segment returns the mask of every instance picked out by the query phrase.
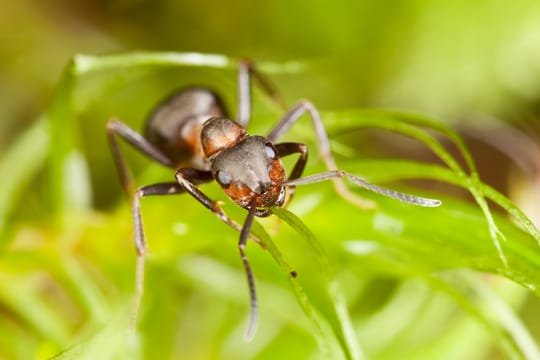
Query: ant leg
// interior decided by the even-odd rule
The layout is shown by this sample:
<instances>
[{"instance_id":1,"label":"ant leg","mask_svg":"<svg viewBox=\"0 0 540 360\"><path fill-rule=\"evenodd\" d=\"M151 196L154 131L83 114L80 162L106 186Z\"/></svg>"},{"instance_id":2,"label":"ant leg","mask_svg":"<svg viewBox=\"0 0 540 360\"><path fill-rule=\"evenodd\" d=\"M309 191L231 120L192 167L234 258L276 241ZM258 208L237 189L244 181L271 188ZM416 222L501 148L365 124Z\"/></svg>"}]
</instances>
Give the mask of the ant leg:
<instances>
[{"instance_id":1,"label":"ant leg","mask_svg":"<svg viewBox=\"0 0 540 360\"><path fill-rule=\"evenodd\" d=\"M167 167L173 167L174 165L169 158L168 158L157 149L140 134L126 125L115 119L108 121L107 128L106 126L110 147L113 154L114 163L119 175L123 189L128 197L133 194L134 187L132 177L124 158L121 153L117 137L118 136L122 138L129 144L141 152L148 157L158 162Z\"/></svg>"},{"instance_id":2,"label":"ant leg","mask_svg":"<svg viewBox=\"0 0 540 360\"><path fill-rule=\"evenodd\" d=\"M148 196L165 195L176 195L184 193L185 189L176 182L166 182L141 187L133 194L132 211L133 223L134 241L137 254L136 277L136 295L134 307L132 313L132 329L134 329L138 312L144 291L144 269L145 257L147 253L147 249L141 213L140 199ZM191 181L195 184L201 184L211 181L213 178L211 172L199 171L193 171Z\"/></svg>"},{"instance_id":3,"label":"ant leg","mask_svg":"<svg viewBox=\"0 0 540 360\"><path fill-rule=\"evenodd\" d=\"M250 62L241 60L238 65L237 96L237 117L236 121L243 127L245 128L248 124L250 120L251 110L251 98L250 75Z\"/></svg>"},{"instance_id":4,"label":"ant leg","mask_svg":"<svg viewBox=\"0 0 540 360\"><path fill-rule=\"evenodd\" d=\"M240 237L238 246L241 257L247 276L250 294L250 319L245 337L246 341L252 338L256 323L257 313L257 308L255 286L253 274L246 255L244 251L248 237L250 237L260 244L259 240L250 234L250 229L257 209L255 205L255 200L252 201L248 210L248 215L242 228L235 222L229 219L227 215L221 210L217 202L210 199L201 191L189 179L192 172L197 170L189 168L181 168L176 173L176 178L181 187L183 188L203 205L217 215L220 220L240 231Z\"/></svg>"},{"instance_id":5,"label":"ant leg","mask_svg":"<svg viewBox=\"0 0 540 360\"><path fill-rule=\"evenodd\" d=\"M145 257L147 253L147 249L142 220L140 202L141 198L154 195L174 195L182 193L186 191L176 183L170 182L168 183L159 183L141 187L133 194L132 209L133 223L134 241L137 254L136 273L136 289L135 300L132 311L131 324L130 328L133 332L135 329L137 317L141 302L144 290L144 271Z\"/></svg>"},{"instance_id":6,"label":"ant leg","mask_svg":"<svg viewBox=\"0 0 540 360\"><path fill-rule=\"evenodd\" d=\"M250 314L246 331L244 338L247 342L252 339L255 332L257 321L257 303L256 288L253 273L246 254L245 253L245 249L247 241L256 211L255 200L254 198L251 203L251 204L239 238L238 247L245 270L247 278L250 298Z\"/></svg>"},{"instance_id":7,"label":"ant leg","mask_svg":"<svg viewBox=\"0 0 540 360\"><path fill-rule=\"evenodd\" d=\"M251 61L243 59L239 61L238 67L237 112L237 117L236 121L245 128L248 124L250 120L251 110L251 76L256 80L263 91L279 106L284 109L287 108L279 93L267 78L259 72Z\"/></svg>"},{"instance_id":8,"label":"ant leg","mask_svg":"<svg viewBox=\"0 0 540 360\"><path fill-rule=\"evenodd\" d=\"M302 174L304 169L307 162L308 154L308 149L306 145L302 143L280 143L275 145L279 156L282 157L287 156L294 153L299 153L300 157L295 164L293 169L289 175L288 180L299 178Z\"/></svg>"},{"instance_id":9,"label":"ant leg","mask_svg":"<svg viewBox=\"0 0 540 360\"><path fill-rule=\"evenodd\" d=\"M275 144L275 146L279 156L282 157L295 153L299 153L300 155L299 159L296 162L287 180L290 181L299 178L302 174L304 169L307 162L308 154L308 149L306 145L302 143L278 143L280 144ZM291 200L293 196L295 191L295 186L293 185L288 186L289 192L289 196L287 202Z\"/></svg>"},{"instance_id":10,"label":"ant leg","mask_svg":"<svg viewBox=\"0 0 540 360\"><path fill-rule=\"evenodd\" d=\"M288 111L282 119L274 128L267 137L273 143L286 132L303 114L307 113L310 117L315 131L320 152L327 169L331 171L338 169L334 158L331 152L330 142L319 113L314 105L310 102L306 100L301 100L298 104ZM338 178L332 178L336 192L341 196L350 202L362 208L368 209L375 207L372 201L364 199L354 194L347 188L342 179Z\"/></svg>"},{"instance_id":11,"label":"ant leg","mask_svg":"<svg viewBox=\"0 0 540 360\"><path fill-rule=\"evenodd\" d=\"M219 202L214 201L209 198L200 190L195 186L198 184L191 179L197 178L197 173L207 173L202 171L191 168L179 168L176 173L175 176L179 185L204 206L215 214L220 220L240 232L242 231L242 226L229 218L219 206ZM260 240L250 233L249 237L263 248L265 247Z\"/></svg>"},{"instance_id":12,"label":"ant leg","mask_svg":"<svg viewBox=\"0 0 540 360\"><path fill-rule=\"evenodd\" d=\"M404 202L419 206L428 207L438 207L442 202L439 200L421 197L399 192L376 185L370 183L353 175L341 170L333 170L326 172L287 181L286 185L291 186L308 184L320 182L332 179L347 177L351 181L360 186L376 193Z\"/></svg>"}]
</instances>

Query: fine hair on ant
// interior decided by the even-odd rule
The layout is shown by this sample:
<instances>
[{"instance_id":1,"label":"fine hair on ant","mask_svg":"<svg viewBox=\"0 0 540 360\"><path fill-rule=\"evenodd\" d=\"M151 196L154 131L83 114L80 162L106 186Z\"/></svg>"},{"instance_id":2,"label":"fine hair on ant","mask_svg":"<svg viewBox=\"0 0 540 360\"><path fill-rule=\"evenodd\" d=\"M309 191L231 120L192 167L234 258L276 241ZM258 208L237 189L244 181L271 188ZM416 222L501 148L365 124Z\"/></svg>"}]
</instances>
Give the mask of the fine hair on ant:
<instances>
[{"instance_id":1,"label":"fine hair on ant","mask_svg":"<svg viewBox=\"0 0 540 360\"><path fill-rule=\"evenodd\" d=\"M343 177L364 188L388 197L418 206L435 207L440 205L440 201L397 192L365 181L338 168L331 152L329 139L316 107L308 100L301 100L289 110L265 137L247 134L246 130L251 114L251 78L255 79L264 92L278 103L284 104L267 79L248 61L240 61L238 66L237 113L234 122L227 114L221 98L212 90L202 87L191 87L175 93L155 108L148 118L142 135L118 120L112 118L107 124L107 133L114 160L123 189L132 202L134 241L137 254L136 291L132 322L134 327L144 288L144 265L147 248L142 221L140 201L144 197L158 195L174 195L188 193L225 223L240 232L238 248L248 281L250 300L250 313L245 339L251 339L255 331L257 319L257 301L254 277L244 249L249 238L261 244L250 232L254 217L265 217L271 215L271 207L284 206L291 198L296 186L332 180L337 193L347 200L361 207L367 207L371 203L350 192L343 181ZM150 159L175 170L175 181L156 183L135 188L131 174L119 147L118 136ZM296 142L277 142L304 113L310 118L314 129L320 154L327 168L326 172L302 177L308 156L308 149L305 144ZM216 180L231 200L248 212L242 225L230 219L216 202L203 193L198 186ZM287 176L281 158L298 153L298 158Z\"/></svg>"}]
</instances>

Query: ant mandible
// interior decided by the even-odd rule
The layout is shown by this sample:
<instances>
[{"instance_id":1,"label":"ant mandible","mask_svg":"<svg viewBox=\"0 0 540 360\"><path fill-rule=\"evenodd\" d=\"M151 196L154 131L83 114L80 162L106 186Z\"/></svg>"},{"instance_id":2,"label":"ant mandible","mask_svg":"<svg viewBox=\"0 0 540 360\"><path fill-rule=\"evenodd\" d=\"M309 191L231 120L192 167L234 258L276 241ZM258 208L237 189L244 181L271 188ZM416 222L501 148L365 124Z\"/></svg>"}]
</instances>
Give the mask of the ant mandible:
<instances>
[{"instance_id":1,"label":"ant mandible","mask_svg":"<svg viewBox=\"0 0 540 360\"><path fill-rule=\"evenodd\" d=\"M248 135L245 129L249 122L251 113L250 77L256 79L263 90L277 102L283 103L270 84L249 61L240 61L238 67L238 105L236 122L228 118L221 98L214 92L206 88L194 87L177 92L156 107L147 120L144 136L114 118L107 123L108 138L123 189L132 200L132 211L134 231L134 240L137 253L136 296L132 321L133 328L143 294L144 262L147 249L140 208L140 199L148 196L159 195L174 195L187 192L227 224L240 232L238 248L246 272L250 297L250 315L245 337L250 340L255 332L257 313L257 299L253 274L244 249L249 237L260 244L257 238L250 234L250 229L255 216L264 217L271 215L271 207L284 205L292 196L295 186L323 181L332 179L337 192L346 199L364 208L370 203L349 192L342 180L343 176L360 186L382 195L419 206L434 207L440 205L440 201L401 193L369 183L338 168L331 152L329 140L318 111L310 101L301 100L289 110L266 137ZM117 136L151 159L176 171L176 182L165 182L134 188L131 174L121 153ZM315 131L320 152L328 171L301 178L308 156L308 150L305 144L293 142L275 143L304 113L310 117ZM216 180L230 199L249 212L243 225L239 225L224 213L217 202L206 196L196 185ZM280 159L291 154L300 155L288 177Z\"/></svg>"}]
</instances>

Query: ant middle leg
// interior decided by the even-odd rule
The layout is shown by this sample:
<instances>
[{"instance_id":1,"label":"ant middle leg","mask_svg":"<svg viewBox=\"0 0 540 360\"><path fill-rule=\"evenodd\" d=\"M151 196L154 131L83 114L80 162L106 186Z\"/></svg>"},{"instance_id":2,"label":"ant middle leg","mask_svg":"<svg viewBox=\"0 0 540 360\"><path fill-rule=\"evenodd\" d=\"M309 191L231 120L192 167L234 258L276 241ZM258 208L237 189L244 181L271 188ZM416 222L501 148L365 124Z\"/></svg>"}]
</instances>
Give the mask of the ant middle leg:
<instances>
[{"instance_id":1,"label":"ant middle leg","mask_svg":"<svg viewBox=\"0 0 540 360\"><path fill-rule=\"evenodd\" d=\"M304 114L308 114L311 119L316 135L319 149L322 158L328 170L331 171L338 170L337 165L331 151L330 142L319 113L315 106L310 102L306 100L302 100L290 109L272 130L267 137L271 142L275 142L279 138ZM365 199L351 192L340 177L333 177L331 179L338 194L348 201L364 209L369 209L375 206L373 202Z\"/></svg>"}]
</instances>

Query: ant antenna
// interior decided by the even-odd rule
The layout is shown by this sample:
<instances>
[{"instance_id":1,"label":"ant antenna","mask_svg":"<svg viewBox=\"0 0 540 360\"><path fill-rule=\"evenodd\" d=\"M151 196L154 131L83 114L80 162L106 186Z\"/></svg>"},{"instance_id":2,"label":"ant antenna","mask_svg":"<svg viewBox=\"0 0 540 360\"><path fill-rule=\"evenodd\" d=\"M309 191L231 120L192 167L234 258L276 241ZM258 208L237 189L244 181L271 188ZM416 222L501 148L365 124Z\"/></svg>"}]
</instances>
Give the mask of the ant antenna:
<instances>
[{"instance_id":1,"label":"ant antenna","mask_svg":"<svg viewBox=\"0 0 540 360\"><path fill-rule=\"evenodd\" d=\"M439 200L421 197L399 192L370 183L353 175L341 170L334 170L291 180L285 182L285 185L292 186L308 184L320 182L336 178L346 177L356 184L375 193L407 203L419 206L428 207L437 207L441 205L441 201Z\"/></svg>"},{"instance_id":2,"label":"ant antenna","mask_svg":"<svg viewBox=\"0 0 540 360\"><path fill-rule=\"evenodd\" d=\"M249 289L250 301L250 311L248 323L244 339L247 342L251 341L255 333L257 322L258 313L257 308L257 302L255 282L252 270L245 252L245 248L246 244L254 218L257 209L256 206L256 197L251 202L247 216L241 231L238 247L244 267L246 272Z\"/></svg>"}]
</instances>

